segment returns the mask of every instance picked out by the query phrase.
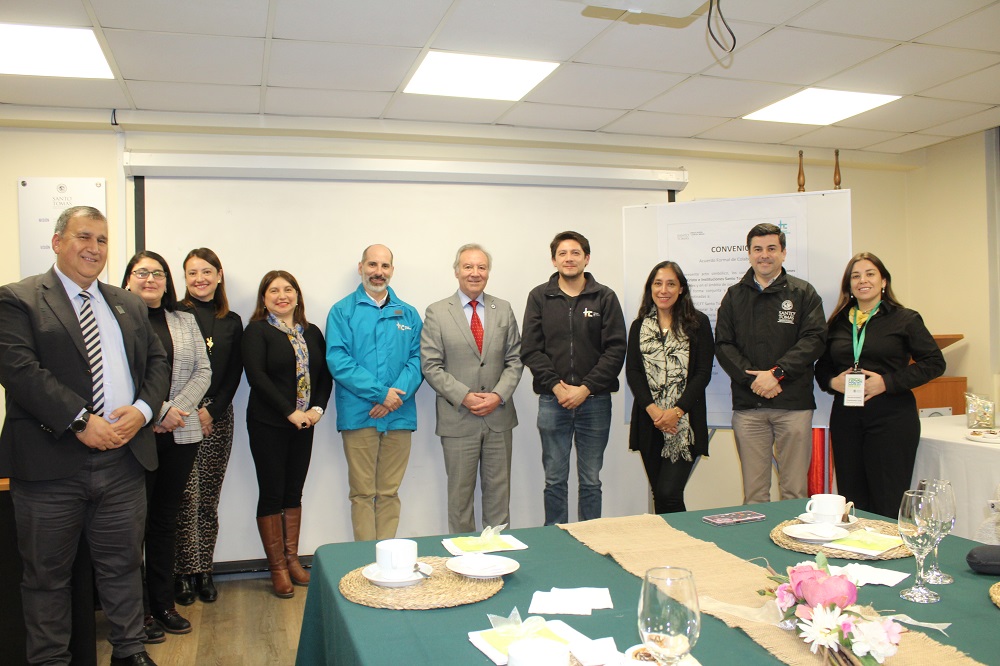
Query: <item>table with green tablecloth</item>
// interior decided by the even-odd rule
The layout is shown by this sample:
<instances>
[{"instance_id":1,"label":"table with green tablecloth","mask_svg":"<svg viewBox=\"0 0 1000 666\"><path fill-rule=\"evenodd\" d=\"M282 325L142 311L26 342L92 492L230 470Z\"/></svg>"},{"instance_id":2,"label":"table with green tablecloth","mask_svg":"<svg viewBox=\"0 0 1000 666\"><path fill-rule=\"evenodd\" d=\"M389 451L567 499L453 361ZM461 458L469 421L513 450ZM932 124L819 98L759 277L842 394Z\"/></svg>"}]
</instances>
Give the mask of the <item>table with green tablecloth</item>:
<instances>
[{"instance_id":1,"label":"table with green tablecloth","mask_svg":"<svg viewBox=\"0 0 1000 666\"><path fill-rule=\"evenodd\" d=\"M488 666L491 662L468 641L468 632L490 628L487 614L507 616L515 606L525 618L534 591L591 586L608 587L615 608L595 611L589 616L563 615L545 617L561 620L590 638L613 637L621 651L639 641L635 615L641 581L621 568L612 558L597 554L557 526L509 530L530 548L503 554L520 562L520 569L505 578L503 590L487 600L459 607L428 610L392 610L372 608L347 601L338 589L340 579L350 571L374 562L374 542L330 544L316 550L297 657L298 666L369 666L478 664ZM989 601L988 588L1000 578L976 575L965 564L965 554L977 543L951 536L941 542L941 567L956 578L955 584L936 587L943 599L939 604L921 605L899 599L898 590L912 582L912 576L895 588L869 585L859 589L859 602L871 603L878 611L905 613L922 622L953 622L947 636L931 631L934 640L957 647L984 664L1000 663L1000 610ZM702 523L702 516L739 509L739 507L664 515L670 525L744 559L764 557L778 570L811 557L777 547L767 536L774 526L803 512L805 499L754 506L768 517L762 522L720 527ZM704 613L702 634L692 654L705 666L728 664L774 664L778 661L743 633ZM439 536L417 538L420 556L448 556ZM914 568L913 558L868 563L910 573Z\"/></svg>"}]
</instances>

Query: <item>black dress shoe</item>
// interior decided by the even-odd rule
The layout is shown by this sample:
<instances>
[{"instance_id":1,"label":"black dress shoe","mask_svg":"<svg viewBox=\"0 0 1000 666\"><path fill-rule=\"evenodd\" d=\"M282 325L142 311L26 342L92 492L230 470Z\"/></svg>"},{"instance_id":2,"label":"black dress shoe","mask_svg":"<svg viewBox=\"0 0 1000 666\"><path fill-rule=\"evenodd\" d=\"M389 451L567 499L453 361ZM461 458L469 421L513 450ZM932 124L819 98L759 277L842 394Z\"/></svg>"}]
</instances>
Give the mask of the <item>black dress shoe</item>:
<instances>
[{"instance_id":1,"label":"black dress shoe","mask_svg":"<svg viewBox=\"0 0 1000 666\"><path fill-rule=\"evenodd\" d=\"M176 602L181 605L186 606L193 604L197 597L197 592L195 588L194 576L187 575L175 576L174 594Z\"/></svg>"},{"instance_id":2,"label":"black dress shoe","mask_svg":"<svg viewBox=\"0 0 1000 666\"><path fill-rule=\"evenodd\" d=\"M195 586L197 586L199 598L204 602L210 603L216 601L218 597L218 591L214 584L213 578L211 573L201 573L196 575L195 580Z\"/></svg>"},{"instance_id":3,"label":"black dress shoe","mask_svg":"<svg viewBox=\"0 0 1000 666\"><path fill-rule=\"evenodd\" d=\"M150 657L146 651L143 651L126 657L116 657L112 656L110 662L111 666L156 666L155 662Z\"/></svg>"},{"instance_id":4,"label":"black dress shoe","mask_svg":"<svg viewBox=\"0 0 1000 666\"><path fill-rule=\"evenodd\" d=\"M142 643L147 644L158 644L163 642L166 640L164 632L157 623L155 623L152 615L146 615L144 618L144 626L145 638L141 640Z\"/></svg>"},{"instance_id":5,"label":"black dress shoe","mask_svg":"<svg viewBox=\"0 0 1000 666\"><path fill-rule=\"evenodd\" d=\"M192 631L191 623L180 615L174 607L163 611L154 611L152 615L154 619L166 632L174 634L186 634Z\"/></svg>"}]
</instances>

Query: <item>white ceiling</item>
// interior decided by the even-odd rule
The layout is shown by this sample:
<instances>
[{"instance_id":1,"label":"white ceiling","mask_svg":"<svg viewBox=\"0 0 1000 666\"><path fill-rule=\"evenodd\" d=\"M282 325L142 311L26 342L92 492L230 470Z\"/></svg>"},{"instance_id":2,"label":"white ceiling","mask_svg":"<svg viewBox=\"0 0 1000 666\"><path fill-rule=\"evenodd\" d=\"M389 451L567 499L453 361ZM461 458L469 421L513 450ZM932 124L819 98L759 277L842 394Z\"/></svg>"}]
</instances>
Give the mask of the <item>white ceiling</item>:
<instances>
[{"instance_id":1,"label":"white ceiling","mask_svg":"<svg viewBox=\"0 0 1000 666\"><path fill-rule=\"evenodd\" d=\"M707 32L707 3L688 19L670 19L586 6L575 0L12 0L0 2L0 22L94 27L116 75L114 82L0 75L0 105L440 122L568 130L603 136L624 135L707 140L902 153L1000 125L1000 0L726 0L720 4L738 43L731 56L714 44ZM402 90L425 52L429 49L560 61L560 67L518 103L403 94ZM898 101L827 127L740 120L744 115L809 86L903 95Z\"/></svg>"}]
</instances>

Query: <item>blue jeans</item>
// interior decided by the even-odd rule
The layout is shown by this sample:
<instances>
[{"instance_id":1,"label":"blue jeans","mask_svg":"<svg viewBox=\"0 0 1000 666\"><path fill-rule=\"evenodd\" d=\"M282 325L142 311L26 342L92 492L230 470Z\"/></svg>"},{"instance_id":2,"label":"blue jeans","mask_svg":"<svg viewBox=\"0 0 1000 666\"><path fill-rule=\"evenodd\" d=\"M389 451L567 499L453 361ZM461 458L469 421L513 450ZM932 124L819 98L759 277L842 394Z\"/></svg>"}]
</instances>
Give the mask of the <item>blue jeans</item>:
<instances>
[{"instance_id":1,"label":"blue jeans","mask_svg":"<svg viewBox=\"0 0 1000 666\"><path fill-rule=\"evenodd\" d=\"M554 395L540 395L537 424L541 439L545 486L544 493L545 525L568 522L568 480L570 464L570 453L575 439L577 454L578 488L578 520L588 520L601 517L602 501L600 473L609 436L611 416L611 394L589 396L578 408L571 410L561 407Z\"/></svg>"}]
</instances>

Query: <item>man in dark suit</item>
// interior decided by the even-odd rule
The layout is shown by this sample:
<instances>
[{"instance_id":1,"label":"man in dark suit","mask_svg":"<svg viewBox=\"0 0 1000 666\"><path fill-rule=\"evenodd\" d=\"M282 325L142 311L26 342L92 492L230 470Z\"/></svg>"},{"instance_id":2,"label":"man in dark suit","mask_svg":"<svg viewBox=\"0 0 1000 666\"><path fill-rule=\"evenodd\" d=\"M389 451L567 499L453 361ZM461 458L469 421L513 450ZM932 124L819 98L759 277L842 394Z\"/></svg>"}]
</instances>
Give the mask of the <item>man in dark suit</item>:
<instances>
[{"instance_id":1,"label":"man in dark suit","mask_svg":"<svg viewBox=\"0 0 1000 666\"><path fill-rule=\"evenodd\" d=\"M480 245L470 244L459 247L454 266L459 288L455 294L428 307L421 336L421 361L425 379L436 391L437 435L441 437L448 483L448 529L454 533L476 531L474 504L477 475L481 478L483 526L509 524L510 473L512 449L512 430L518 423L512 396L524 371L520 356L520 332L509 302L484 294L491 267L491 257Z\"/></svg>"},{"instance_id":2,"label":"man in dark suit","mask_svg":"<svg viewBox=\"0 0 1000 666\"><path fill-rule=\"evenodd\" d=\"M148 320L148 309L138 296L96 281L107 263L108 223L97 209L80 206L65 210L57 221L52 242L57 261L50 271L0 288L0 382L6 390L6 413L0 440L0 476L10 476L20 552L25 566L22 587L28 661L32 664L68 664L71 627L70 575L81 533L89 542L101 604L111 625L112 665L153 665L140 640L144 639L140 567L145 508L144 474L158 465L151 423L169 388L170 370L166 354Z\"/></svg>"}]
</instances>

